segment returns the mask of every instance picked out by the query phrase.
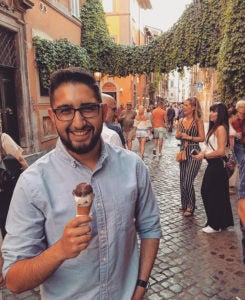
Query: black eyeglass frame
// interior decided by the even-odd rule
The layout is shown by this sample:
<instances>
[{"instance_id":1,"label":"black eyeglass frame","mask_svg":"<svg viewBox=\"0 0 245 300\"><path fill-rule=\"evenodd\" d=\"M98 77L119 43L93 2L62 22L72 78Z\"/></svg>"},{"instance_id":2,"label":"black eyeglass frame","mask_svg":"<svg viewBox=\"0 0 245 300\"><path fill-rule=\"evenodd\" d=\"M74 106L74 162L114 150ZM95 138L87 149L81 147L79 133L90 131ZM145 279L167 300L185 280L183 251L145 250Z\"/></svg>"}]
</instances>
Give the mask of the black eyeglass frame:
<instances>
[{"instance_id":1,"label":"black eyeglass frame","mask_svg":"<svg viewBox=\"0 0 245 300\"><path fill-rule=\"evenodd\" d=\"M99 116L99 110L102 105L102 103L86 103L84 104L83 104L77 108L72 107L68 106L65 106L56 108L52 108L52 110L59 121L67 122L69 121L73 121L73 120L75 116L76 111L78 111L79 112L81 117L85 119L91 119ZM60 115L59 117L57 113L60 111L65 110L67 110L65 109L73 111L73 117L68 119L60 119ZM97 111L95 115L91 116L85 116L83 111L86 109L90 109L88 108L97 108Z\"/></svg>"}]
</instances>

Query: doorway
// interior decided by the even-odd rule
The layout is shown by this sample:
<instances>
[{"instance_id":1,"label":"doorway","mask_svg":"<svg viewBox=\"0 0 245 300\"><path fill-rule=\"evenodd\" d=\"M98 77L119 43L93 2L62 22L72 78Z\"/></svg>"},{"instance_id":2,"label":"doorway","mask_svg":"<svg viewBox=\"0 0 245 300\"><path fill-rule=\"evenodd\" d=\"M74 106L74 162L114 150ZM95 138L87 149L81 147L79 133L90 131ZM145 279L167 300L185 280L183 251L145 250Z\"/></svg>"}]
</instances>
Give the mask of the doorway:
<instances>
[{"instance_id":1,"label":"doorway","mask_svg":"<svg viewBox=\"0 0 245 300\"><path fill-rule=\"evenodd\" d=\"M2 131L10 135L15 141L15 142L19 144L19 131L18 127L17 106L16 102L15 81L15 68L0 67L0 109L1 117Z\"/></svg>"}]
</instances>

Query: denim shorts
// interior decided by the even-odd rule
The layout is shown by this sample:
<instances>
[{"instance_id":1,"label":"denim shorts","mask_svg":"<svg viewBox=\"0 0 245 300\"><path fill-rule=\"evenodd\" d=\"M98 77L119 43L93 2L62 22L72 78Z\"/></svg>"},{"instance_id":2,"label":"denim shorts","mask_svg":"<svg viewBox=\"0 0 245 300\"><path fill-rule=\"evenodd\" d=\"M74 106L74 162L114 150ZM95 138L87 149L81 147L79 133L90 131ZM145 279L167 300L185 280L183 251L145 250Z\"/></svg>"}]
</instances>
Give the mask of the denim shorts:
<instances>
[{"instance_id":1,"label":"denim shorts","mask_svg":"<svg viewBox=\"0 0 245 300\"><path fill-rule=\"evenodd\" d=\"M166 129L163 127L156 127L158 128L154 128L154 138L158 139L159 138L163 138L166 133Z\"/></svg>"},{"instance_id":2,"label":"denim shorts","mask_svg":"<svg viewBox=\"0 0 245 300\"><path fill-rule=\"evenodd\" d=\"M148 137L149 133L148 135L148 130L146 129L137 129L136 131L136 135L137 139L139 137Z\"/></svg>"}]
</instances>

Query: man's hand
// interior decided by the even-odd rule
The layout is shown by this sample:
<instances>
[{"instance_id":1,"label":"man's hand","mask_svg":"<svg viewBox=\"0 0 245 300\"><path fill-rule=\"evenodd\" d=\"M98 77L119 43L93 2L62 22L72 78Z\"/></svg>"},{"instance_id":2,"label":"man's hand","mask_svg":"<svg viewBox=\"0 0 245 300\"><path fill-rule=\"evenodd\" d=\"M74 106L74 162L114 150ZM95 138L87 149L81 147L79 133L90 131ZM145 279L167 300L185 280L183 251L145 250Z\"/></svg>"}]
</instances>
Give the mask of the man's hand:
<instances>
[{"instance_id":1,"label":"man's hand","mask_svg":"<svg viewBox=\"0 0 245 300\"><path fill-rule=\"evenodd\" d=\"M91 235L90 233L91 229L88 223L92 220L90 216L77 216L69 222L67 224L64 230L63 235L58 243L59 243L59 247L61 252L65 259L68 259L73 258L79 255L82 250L86 249L91 239Z\"/></svg>"}]
</instances>

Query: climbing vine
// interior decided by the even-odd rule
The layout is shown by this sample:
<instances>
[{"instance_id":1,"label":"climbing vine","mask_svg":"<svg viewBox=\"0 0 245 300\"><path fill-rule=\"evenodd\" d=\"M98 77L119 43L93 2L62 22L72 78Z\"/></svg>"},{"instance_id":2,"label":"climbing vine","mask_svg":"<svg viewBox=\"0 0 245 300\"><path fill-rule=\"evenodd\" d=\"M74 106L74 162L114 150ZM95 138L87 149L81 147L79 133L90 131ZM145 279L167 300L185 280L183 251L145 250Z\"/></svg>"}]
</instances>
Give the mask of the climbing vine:
<instances>
[{"instance_id":1,"label":"climbing vine","mask_svg":"<svg viewBox=\"0 0 245 300\"><path fill-rule=\"evenodd\" d=\"M36 36L33 39L33 44L35 48L35 59L38 67L40 80L42 87L46 88L49 86L49 82L50 74L54 71L60 68L64 68L70 66L81 66L86 69L90 69L90 59L85 48L78 46L74 45L67 40L63 39L52 41L40 38Z\"/></svg>"},{"instance_id":2,"label":"climbing vine","mask_svg":"<svg viewBox=\"0 0 245 300\"><path fill-rule=\"evenodd\" d=\"M69 65L83 66L91 71L97 71L119 77L123 77L132 74L140 74L154 72L167 73L175 69L181 71L186 67L191 67L197 63L201 67L213 67L219 70L219 92L225 102L234 100L244 95L245 77L244 61L245 57L245 28L244 24L245 0L195 0L187 8L177 23L169 30L153 40L148 45L138 46L116 45L111 38L107 28L101 0L87 0L81 9L82 32L82 47L72 45L66 40L52 42L35 38L34 43L36 50L36 60L44 85L48 85L48 79L51 71Z\"/></svg>"}]
</instances>

